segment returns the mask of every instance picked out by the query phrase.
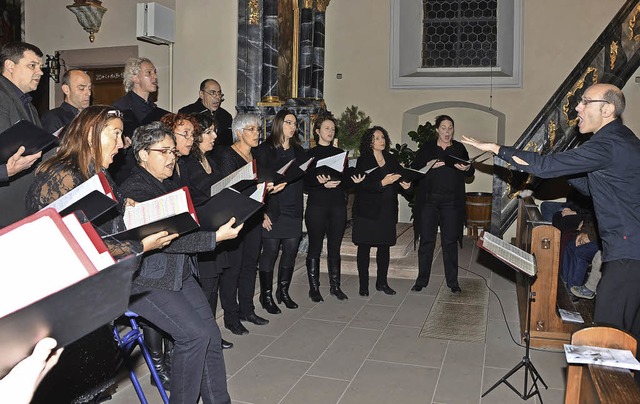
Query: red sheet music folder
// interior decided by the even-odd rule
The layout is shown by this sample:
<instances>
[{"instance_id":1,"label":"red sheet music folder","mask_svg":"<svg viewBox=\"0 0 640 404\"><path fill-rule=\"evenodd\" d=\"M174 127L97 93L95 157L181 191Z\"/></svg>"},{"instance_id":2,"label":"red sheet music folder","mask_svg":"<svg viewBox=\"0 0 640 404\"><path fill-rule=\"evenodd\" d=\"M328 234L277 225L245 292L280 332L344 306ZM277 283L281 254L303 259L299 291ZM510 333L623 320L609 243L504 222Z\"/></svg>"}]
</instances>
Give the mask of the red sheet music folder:
<instances>
[{"instance_id":1,"label":"red sheet music folder","mask_svg":"<svg viewBox=\"0 0 640 404\"><path fill-rule=\"evenodd\" d=\"M44 209L0 231L0 254L3 258L3 266L0 299L5 298L9 301L2 303L3 313L0 319L0 377L4 376L15 364L30 354L34 345L42 338L48 336L55 338L60 346L65 346L121 315L127 308L133 272L137 262L134 256L118 262L99 272L54 209ZM47 276L60 278L69 283L63 286L37 285ZM11 242L21 242L24 237L30 237L32 244L24 245L24 249L11 248ZM10 304L15 303L15 296L29 295L30 301L20 301L14 309ZM91 241L101 248L105 245L92 234L88 234ZM5 282L5 278L10 276L12 280ZM50 242L52 249L46 250ZM73 271L70 275L64 272Z\"/></svg>"}]
</instances>

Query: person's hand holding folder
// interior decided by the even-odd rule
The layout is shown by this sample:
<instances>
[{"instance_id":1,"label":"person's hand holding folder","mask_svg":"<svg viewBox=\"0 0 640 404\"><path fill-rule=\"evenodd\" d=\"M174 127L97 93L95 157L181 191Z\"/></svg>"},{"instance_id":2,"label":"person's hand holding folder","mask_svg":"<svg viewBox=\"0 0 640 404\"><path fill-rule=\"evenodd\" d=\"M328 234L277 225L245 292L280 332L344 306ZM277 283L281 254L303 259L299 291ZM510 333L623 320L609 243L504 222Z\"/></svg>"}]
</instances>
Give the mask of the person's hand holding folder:
<instances>
[{"instance_id":1,"label":"person's hand holding folder","mask_svg":"<svg viewBox=\"0 0 640 404\"><path fill-rule=\"evenodd\" d=\"M30 168L41 156L42 152L40 151L34 154L28 155L23 155L26 150L24 146L20 146L16 153L11 156L8 160L6 164L8 177L11 177L15 175L20 172Z\"/></svg>"},{"instance_id":2,"label":"person's hand holding folder","mask_svg":"<svg viewBox=\"0 0 640 404\"><path fill-rule=\"evenodd\" d=\"M216 236L216 242L218 242L226 240L235 239L245 224L243 223L236 227L233 227L236 221L235 217L232 217L227 223L223 225L215 232Z\"/></svg>"},{"instance_id":3,"label":"person's hand holding folder","mask_svg":"<svg viewBox=\"0 0 640 404\"><path fill-rule=\"evenodd\" d=\"M341 182L342 181L336 180L331 180L331 177L328 175L318 175L316 178L320 184L324 185L325 188L336 188Z\"/></svg>"}]
</instances>

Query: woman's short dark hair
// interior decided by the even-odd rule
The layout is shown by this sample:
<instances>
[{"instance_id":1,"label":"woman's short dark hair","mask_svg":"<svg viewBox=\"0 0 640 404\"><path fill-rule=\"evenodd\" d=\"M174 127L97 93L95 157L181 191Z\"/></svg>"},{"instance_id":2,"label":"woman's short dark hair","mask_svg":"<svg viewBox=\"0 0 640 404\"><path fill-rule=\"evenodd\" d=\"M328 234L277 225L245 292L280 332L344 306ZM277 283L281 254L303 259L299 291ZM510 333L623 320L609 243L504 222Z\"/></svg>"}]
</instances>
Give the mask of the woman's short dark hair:
<instances>
[{"instance_id":1,"label":"woman's short dark hair","mask_svg":"<svg viewBox=\"0 0 640 404\"><path fill-rule=\"evenodd\" d=\"M384 151L389 151L390 147L390 139L387 130L380 126L374 126L370 128L362 135L359 150L361 155L369 154L373 153L372 148L374 135L376 131L380 131L383 135L385 140L385 147Z\"/></svg>"},{"instance_id":2,"label":"woman's short dark hair","mask_svg":"<svg viewBox=\"0 0 640 404\"><path fill-rule=\"evenodd\" d=\"M269 143L274 147L281 147L284 142L284 138L283 127L285 119L287 115L291 115L295 118L297 124L297 118L295 114L289 110L283 109L278 111L275 117L273 122L270 134L265 141ZM296 127L296 134L291 138L290 142L294 145L299 145L299 140L297 131Z\"/></svg>"},{"instance_id":3,"label":"woman's short dark hair","mask_svg":"<svg viewBox=\"0 0 640 404\"><path fill-rule=\"evenodd\" d=\"M164 140L168 136L172 139L175 145L176 140L173 131L161 122L157 121L149 124L138 127L134 132L132 139L132 146L137 163L140 163L139 151L143 150L148 150L151 146Z\"/></svg>"},{"instance_id":4,"label":"woman's short dark hair","mask_svg":"<svg viewBox=\"0 0 640 404\"><path fill-rule=\"evenodd\" d=\"M314 121L313 134L314 139L317 146L319 140L319 136L317 133L320 129L323 123L328 120L334 123L335 129L335 133L334 140L338 133L337 121L333 115L330 112L326 111L317 116L316 120ZM332 143L333 145L333 140Z\"/></svg>"},{"instance_id":5,"label":"woman's short dark hair","mask_svg":"<svg viewBox=\"0 0 640 404\"><path fill-rule=\"evenodd\" d=\"M435 127L437 128L440 126L443 121L450 121L452 124L452 126L455 126L454 120L449 116L447 115L440 115L436 117L435 123Z\"/></svg>"}]
</instances>

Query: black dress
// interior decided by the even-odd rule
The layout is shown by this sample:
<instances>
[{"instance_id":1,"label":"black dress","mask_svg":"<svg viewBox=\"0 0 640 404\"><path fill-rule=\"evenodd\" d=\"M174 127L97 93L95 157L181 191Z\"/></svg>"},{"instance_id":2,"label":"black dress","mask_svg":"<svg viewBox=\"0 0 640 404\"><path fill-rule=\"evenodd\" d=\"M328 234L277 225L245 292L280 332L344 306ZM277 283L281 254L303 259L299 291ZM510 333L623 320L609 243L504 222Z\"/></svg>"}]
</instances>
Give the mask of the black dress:
<instances>
[{"instance_id":1,"label":"black dress","mask_svg":"<svg viewBox=\"0 0 640 404\"><path fill-rule=\"evenodd\" d=\"M396 226L398 219L398 200L397 195L401 188L398 182L387 186L382 186L381 181L388 174L397 173L400 166L396 158L387 152L383 152L385 165L376 169L365 177L363 181L356 186L355 200L353 208L353 226L352 239L355 244L374 245L396 245ZM372 152L358 157L356 168L363 171L373 168L378 165Z\"/></svg>"}]
</instances>

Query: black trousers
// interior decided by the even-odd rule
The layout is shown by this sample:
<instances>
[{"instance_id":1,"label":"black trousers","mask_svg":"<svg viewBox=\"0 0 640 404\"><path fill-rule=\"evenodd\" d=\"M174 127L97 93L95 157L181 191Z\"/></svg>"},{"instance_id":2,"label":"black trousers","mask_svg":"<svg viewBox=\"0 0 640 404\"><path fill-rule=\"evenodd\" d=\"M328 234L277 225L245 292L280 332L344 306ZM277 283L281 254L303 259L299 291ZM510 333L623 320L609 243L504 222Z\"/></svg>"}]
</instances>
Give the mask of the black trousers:
<instances>
[{"instance_id":1,"label":"black trousers","mask_svg":"<svg viewBox=\"0 0 640 404\"><path fill-rule=\"evenodd\" d=\"M429 201L421 207L419 228L420 238L418 257L419 272L415 283L419 286L425 287L429 282L434 253L438 227L440 227L445 275L447 286L451 288L458 286L458 260L457 241L462 231L462 221L460 215L460 210L456 205L452 197L448 195L438 196L432 195Z\"/></svg>"},{"instance_id":2,"label":"black trousers","mask_svg":"<svg viewBox=\"0 0 640 404\"><path fill-rule=\"evenodd\" d=\"M145 287L136 284L132 285L132 296L130 309L171 336L175 342L171 366L171 403L196 403L200 394L204 403L231 403L227 389L225 365L221 345L221 334L207 300L199 285L193 276L189 276L183 283L182 290L174 291Z\"/></svg>"},{"instance_id":3,"label":"black trousers","mask_svg":"<svg viewBox=\"0 0 640 404\"><path fill-rule=\"evenodd\" d=\"M327 240L327 256L329 261L336 261L340 259L340 249L346 226L347 211L345 205L333 206L327 206L307 205L305 220L309 239L309 245L307 259L319 259L322 251L323 241L326 234Z\"/></svg>"},{"instance_id":4,"label":"black trousers","mask_svg":"<svg viewBox=\"0 0 640 404\"><path fill-rule=\"evenodd\" d=\"M376 252L377 276L376 285L387 285L387 277L390 259L390 245L378 245ZM362 273L368 275L371 245L358 245L357 250L357 266L359 274Z\"/></svg>"},{"instance_id":5,"label":"black trousers","mask_svg":"<svg viewBox=\"0 0 640 404\"><path fill-rule=\"evenodd\" d=\"M598 285L595 305L594 322L600 325L611 325L631 333L636 339L640 339L640 260L623 259L603 263L602 272L602 277Z\"/></svg>"},{"instance_id":6,"label":"black trousers","mask_svg":"<svg viewBox=\"0 0 640 404\"><path fill-rule=\"evenodd\" d=\"M262 251L259 260L259 270L265 272L272 272L274 269L276 260L281 246L282 248L282 253L280 259L280 267L287 268L293 268L295 264L295 260L297 255L300 237L282 239L276 238L262 238Z\"/></svg>"},{"instance_id":7,"label":"black trousers","mask_svg":"<svg viewBox=\"0 0 640 404\"><path fill-rule=\"evenodd\" d=\"M239 315L248 316L256 311L253 301L256 279L258 260L261 244L261 228L258 222L255 220L247 221L238 239L225 241L223 245L228 255L229 267L224 270L220 277L220 286L219 291L221 304L224 311L224 318L225 324L231 324L239 321Z\"/></svg>"}]
</instances>

